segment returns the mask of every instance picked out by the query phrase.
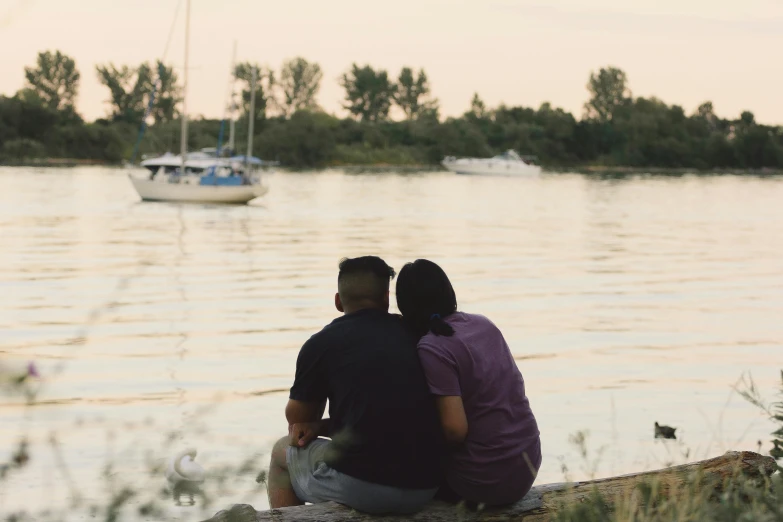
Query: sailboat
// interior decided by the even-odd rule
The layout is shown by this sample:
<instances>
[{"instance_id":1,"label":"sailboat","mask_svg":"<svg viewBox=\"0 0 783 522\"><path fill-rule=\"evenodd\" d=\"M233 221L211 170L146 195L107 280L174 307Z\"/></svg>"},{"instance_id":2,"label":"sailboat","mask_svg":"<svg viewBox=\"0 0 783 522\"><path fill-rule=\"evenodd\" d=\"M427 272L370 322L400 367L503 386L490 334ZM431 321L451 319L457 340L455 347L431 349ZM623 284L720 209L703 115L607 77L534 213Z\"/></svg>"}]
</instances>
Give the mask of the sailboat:
<instances>
[{"instance_id":1,"label":"sailboat","mask_svg":"<svg viewBox=\"0 0 783 522\"><path fill-rule=\"evenodd\" d=\"M190 0L186 0L184 72L183 77L183 100L181 122L181 151L179 156L167 155L142 162L149 174L145 177L129 174L129 179L143 201L167 201L209 203L225 203L242 204L264 195L269 189L261 183L260 173L263 162L252 156L257 72L254 68L252 73L247 153L242 156L222 158L204 151L189 154L187 149L188 129L187 106L186 107L188 81L189 49Z\"/></svg>"}]
</instances>

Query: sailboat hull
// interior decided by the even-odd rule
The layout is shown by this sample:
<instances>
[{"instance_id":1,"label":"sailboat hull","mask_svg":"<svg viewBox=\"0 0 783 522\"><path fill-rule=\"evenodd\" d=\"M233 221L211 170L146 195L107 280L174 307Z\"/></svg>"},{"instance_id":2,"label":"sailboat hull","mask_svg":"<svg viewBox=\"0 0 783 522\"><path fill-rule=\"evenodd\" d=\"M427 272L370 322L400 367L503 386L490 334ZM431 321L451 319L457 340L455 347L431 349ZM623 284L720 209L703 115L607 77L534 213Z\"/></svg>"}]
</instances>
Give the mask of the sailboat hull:
<instances>
[{"instance_id":1,"label":"sailboat hull","mask_svg":"<svg viewBox=\"0 0 783 522\"><path fill-rule=\"evenodd\" d=\"M129 174L129 179L143 201L163 201L222 204L244 204L256 198L264 195L268 191L267 187L258 184L254 185L224 186L190 184L182 183L169 183L137 178Z\"/></svg>"}]
</instances>

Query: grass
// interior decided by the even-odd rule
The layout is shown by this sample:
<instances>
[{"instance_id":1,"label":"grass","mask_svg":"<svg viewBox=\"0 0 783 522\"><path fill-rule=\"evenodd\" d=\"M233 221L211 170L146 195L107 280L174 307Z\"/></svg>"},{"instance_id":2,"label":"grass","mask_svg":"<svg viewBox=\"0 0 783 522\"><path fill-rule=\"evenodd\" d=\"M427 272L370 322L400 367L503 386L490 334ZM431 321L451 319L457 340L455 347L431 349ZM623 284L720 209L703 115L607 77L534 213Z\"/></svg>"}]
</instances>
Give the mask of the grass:
<instances>
[{"instance_id":1,"label":"grass","mask_svg":"<svg viewBox=\"0 0 783 522\"><path fill-rule=\"evenodd\" d=\"M762 479L752 478L737 473L720 481L706 481L699 475L690 476L683 487L671 488L665 481L655 480L643 484L615 498L606 498L595 492L583 502L561 506L554 517L557 522L648 522L681 521L700 522L704 521L727 522L743 521L776 522L783 521L783 480L779 471L771 477Z\"/></svg>"}]
</instances>

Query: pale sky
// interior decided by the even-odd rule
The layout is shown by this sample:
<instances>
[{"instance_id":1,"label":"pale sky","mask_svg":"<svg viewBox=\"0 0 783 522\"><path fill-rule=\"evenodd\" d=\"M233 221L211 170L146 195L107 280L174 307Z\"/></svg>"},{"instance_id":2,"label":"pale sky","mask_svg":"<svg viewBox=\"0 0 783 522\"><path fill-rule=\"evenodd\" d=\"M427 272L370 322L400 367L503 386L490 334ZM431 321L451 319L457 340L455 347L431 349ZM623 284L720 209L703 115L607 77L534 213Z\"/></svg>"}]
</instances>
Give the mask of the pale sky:
<instances>
[{"instance_id":1,"label":"pale sky","mask_svg":"<svg viewBox=\"0 0 783 522\"><path fill-rule=\"evenodd\" d=\"M670 104L680 104L690 114L702 102L710 99L721 117L737 117L742 110L752 110L759 122L783 124L783 0L398 0L392 3L367 0L192 0L189 114L221 117L225 100L233 42L237 41L239 60L252 60L278 69L284 60L298 55L320 64L325 74L318 102L329 112L343 115L340 104L343 94L337 78L355 62L385 69L395 78L403 66L426 69L434 95L440 99L443 116L458 115L466 111L474 91L492 108L500 103L537 107L546 100L581 117L589 72L610 64L626 70L634 96L656 96ZM97 82L94 65L107 62L132 65L161 57L179 0L0 0L0 94L11 95L24 85L23 66L33 64L38 51L57 48L74 58L82 76L77 108L88 121L105 115L108 90ZM184 1L180 10L167 62L182 67Z\"/></svg>"}]
</instances>

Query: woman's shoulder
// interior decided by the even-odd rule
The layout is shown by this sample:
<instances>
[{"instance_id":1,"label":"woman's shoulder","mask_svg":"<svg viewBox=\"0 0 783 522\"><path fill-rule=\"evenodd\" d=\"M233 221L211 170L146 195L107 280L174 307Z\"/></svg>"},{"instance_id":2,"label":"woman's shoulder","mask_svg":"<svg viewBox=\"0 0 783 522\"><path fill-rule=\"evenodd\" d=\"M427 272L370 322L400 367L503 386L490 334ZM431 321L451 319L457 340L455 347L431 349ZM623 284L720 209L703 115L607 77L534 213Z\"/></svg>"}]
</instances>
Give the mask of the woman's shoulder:
<instances>
[{"instance_id":1,"label":"woman's shoulder","mask_svg":"<svg viewBox=\"0 0 783 522\"><path fill-rule=\"evenodd\" d=\"M455 312L444 318L444 321L453 328L454 332L452 335L439 335L431 331L429 331L419 339L418 348L433 351L449 351L453 345L461 343L462 332L469 319L462 312Z\"/></svg>"},{"instance_id":2,"label":"woman's shoulder","mask_svg":"<svg viewBox=\"0 0 783 522\"><path fill-rule=\"evenodd\" d=\"M481 314L462 312L456 312L447 318L448 324L457 323L462 323L468 326L483 327L481 326L488 327L497 328L495 324L487 317Z\"/></svg>"},{"instance_id":3,"label":"woman's shoulder","mask_svg":"<svg viewBox=\"0 0 783 522\"><path fill-rule=\"evenodd\" d=\"M456 344L463 344L465 339L472 337L476 332L486 332L489 330L497 330L497 327L484 315L462 312L456 312L446 317L445 320L454 330L454 334L450 336L437 335L430 331L419 340L419 347L425 346L430 347L441 347Z\"/></svg>"}]
</instances>

